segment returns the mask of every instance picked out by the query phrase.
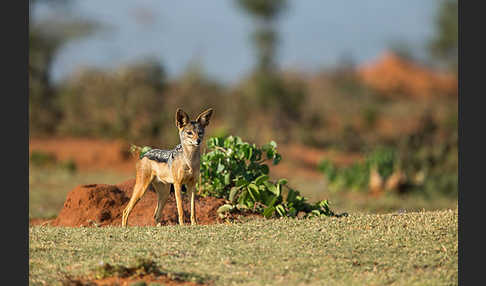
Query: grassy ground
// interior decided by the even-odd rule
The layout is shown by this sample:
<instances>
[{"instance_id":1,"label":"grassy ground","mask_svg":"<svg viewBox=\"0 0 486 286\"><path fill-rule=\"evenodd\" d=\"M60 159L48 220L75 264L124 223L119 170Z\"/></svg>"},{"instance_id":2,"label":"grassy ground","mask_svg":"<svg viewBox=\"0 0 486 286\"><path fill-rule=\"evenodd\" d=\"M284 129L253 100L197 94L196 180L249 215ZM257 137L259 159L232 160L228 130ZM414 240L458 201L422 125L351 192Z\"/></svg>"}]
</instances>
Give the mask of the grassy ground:
<instances>
[{"instance_id":1,"label":"grassy ground","mask_svg":"<svg viewBox=\"0 0 486 286\"><path fill-rule=\"evenodd\" d=\"M290 181L310 200L327 199L331 202L331 208L338 213L348 212L350 217L307 220L252 220L244 224L185 227L136 227L125 229L116 227L96 228L75 228L29 227L29 279L31 285L60 285L66 274L77 277L91 275L102 262L129 267L135 265L138 257L155 261L162 270L189 279L201 280L218 285L364 285L457 285L457 246L457 199L441 197L428 199L418 196L400 196L389 194L378 198L369 196L364 193L328 193L321 180L300 180L296 177ZM93 172L81 171L72 172L60 167L42 168L31 165L29 175L29 215L33 218L52 218L59 212L69 191L80 184L103 183L109 184L118 183L134 177L130 174L106 170ZM415 210L438 210L443 211L429 212L411 212Z\"/></svg>"},{"instance_id":2,"label":"grassy ground","mask_svg":"<svg viewBox=\"0 0 486 286\"><path fill-rule=\"evenodd\" d=\"M131 227L125 229L118 227L92 228L29 227L29 281L31 285L60 285L65 273L75 277L89 275L101 262L129 266L138 258L152 259L164 271L184 274L188 279L195 278L218 285L458 285L458 213L455 209L442 211L376 215L352 214L347 217L304 220L289 219L273 220L252 220L242 224L230 225L225 224L206 226Z\"/></svg>"}]
</instances>

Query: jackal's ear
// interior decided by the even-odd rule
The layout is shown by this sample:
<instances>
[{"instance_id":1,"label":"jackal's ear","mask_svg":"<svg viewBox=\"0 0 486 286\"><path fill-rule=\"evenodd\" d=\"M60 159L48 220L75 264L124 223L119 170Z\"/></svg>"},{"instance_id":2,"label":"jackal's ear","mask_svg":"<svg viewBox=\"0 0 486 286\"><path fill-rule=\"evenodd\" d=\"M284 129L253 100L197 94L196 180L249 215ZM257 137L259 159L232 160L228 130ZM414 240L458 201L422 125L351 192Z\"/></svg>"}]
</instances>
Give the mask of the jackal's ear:
<instances>
[{"instance_id":1,"label":"jackal's ear","mask_svg":"<svg viewBox=\"0 0 486 286\"><path fill-rule=\"evenodd\" d=\"M210 108L198 115L196 122L198 122L204 127L206 127L209 123L209 121L212 115L214 109Z\"/></svg>"},{"instance_id":2,"label":"jackal's ear","mask_svg":"<svg viewBox=\"0 0 486 286\"><path fill-rule=\"evenodd\" d=\"M182 128L183 127L188 123L190 122L189 116L181 109L179 107L176 111L176 125L178 128Z\"/></svg>"}]
</instances>

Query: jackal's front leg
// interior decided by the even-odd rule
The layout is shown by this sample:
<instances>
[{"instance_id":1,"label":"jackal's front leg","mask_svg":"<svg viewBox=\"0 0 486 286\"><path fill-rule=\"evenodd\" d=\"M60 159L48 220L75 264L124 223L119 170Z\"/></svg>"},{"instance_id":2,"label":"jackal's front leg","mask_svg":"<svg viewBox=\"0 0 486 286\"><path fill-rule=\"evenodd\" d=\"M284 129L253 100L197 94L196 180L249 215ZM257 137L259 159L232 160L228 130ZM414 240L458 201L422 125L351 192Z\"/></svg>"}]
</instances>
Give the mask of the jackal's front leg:
<instances>
[{"instance_id":1,"label":"jackal's front leg","mask_svg":"<svg viewBox=\"0 0 486 286\"><path fill-rule=\"evenodd\" d=\"M195 185L196 185L195 181L187 184L186 184L188 192L189 190L191 194L190 209L191 215L190 213L191 225L196 225L197 223L195 209L195 194L196 190Z\"/></svg>"},{"instance_id":2,"label":"jackal's front leg","mask_svg":"<svg viewBox=\"0 0 486 286\"><path fill-rule=\"evenodd\" d=\"M178 213L179 225L184 225L184 217L182 204L181 191L182 185L178 183L174 183L174 191L176 200L176 204Z\"/></svg>"}]
</instances>

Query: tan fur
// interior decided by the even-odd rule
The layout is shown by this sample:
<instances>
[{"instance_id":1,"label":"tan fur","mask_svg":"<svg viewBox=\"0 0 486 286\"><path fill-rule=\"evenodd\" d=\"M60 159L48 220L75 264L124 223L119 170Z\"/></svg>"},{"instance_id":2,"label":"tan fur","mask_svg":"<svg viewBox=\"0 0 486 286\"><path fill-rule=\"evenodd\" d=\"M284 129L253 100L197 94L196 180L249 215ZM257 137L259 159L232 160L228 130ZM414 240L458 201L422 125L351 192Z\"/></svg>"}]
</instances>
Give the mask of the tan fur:
<instances>
[{"instance_id":1,"label":"tan fur","mask_svg":"<svg viewBox=\"0 0 486 286\"><path fill-rule=\"evenodd\" d=\"M179 224L184 225L181 193L182 185L186 185L186 189L191 193L191 225L197 224L194 205L196 180L199 176L200 160L200 147L205 128L209 123L213 110L210 108L199 115L195 121L190 121L188 115L179 108L176 112L176 126L178 127L182 148L182 152L178 153L171 162L160 162L143 157L136 164L136 181L131 199L123 212L122 222L122 226L126 227L129 214L133 208L142 197L151 183L157 192L158 200L154 215L154 219L159 222L162 211L167 201L170 191L170 184L174 185Z\"/></svg>"}]
</instances>

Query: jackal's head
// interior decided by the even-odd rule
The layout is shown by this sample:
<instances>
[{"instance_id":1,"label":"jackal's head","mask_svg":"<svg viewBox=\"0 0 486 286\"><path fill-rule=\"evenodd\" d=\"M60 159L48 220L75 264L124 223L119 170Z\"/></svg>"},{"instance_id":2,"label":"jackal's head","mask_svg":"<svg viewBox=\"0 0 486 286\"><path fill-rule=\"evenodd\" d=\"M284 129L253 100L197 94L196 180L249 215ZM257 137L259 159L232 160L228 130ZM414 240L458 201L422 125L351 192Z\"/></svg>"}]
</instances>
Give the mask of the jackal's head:
<instances>
[{"instance_id":1,"label":"jackal's head","mask_svg":"<svg viewBox=\"0 0 486 286\"><path fill-rule=\"evenodd\" d=\"M187 145L198 146L202 143L205 130L205 128L209 123L209 121L213 112L213 108L210 108L198 115L195 121L191 121L188 116L183 110L178 108L176 112L176 125L179 130L179 134L182 145Z\"/></svg>"}]
</instances>

